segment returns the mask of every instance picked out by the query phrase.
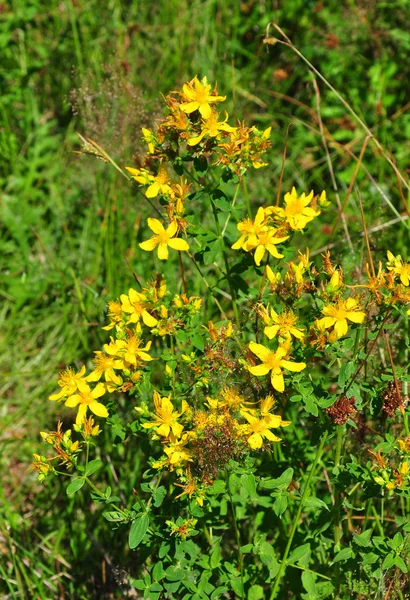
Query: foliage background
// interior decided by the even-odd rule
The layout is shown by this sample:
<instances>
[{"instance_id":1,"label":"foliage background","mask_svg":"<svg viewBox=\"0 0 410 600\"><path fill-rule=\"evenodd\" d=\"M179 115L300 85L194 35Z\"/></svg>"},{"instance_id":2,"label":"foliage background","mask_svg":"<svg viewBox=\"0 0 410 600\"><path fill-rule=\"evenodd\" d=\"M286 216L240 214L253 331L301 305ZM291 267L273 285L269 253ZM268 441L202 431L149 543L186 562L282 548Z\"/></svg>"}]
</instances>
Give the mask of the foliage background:
<instances>
[{"instance_id":1,"label":"foliage background","mask_svg":"<svg viewBox=\"0 0 410 600\"><path fill-rule=\"evenodd\" d=\"M39 429L46 429L53 423L55 406L46 399L55 387L56 375L67 364L89 360L92 350L100 345L105 303L128 289L133 277L123 258L123 252L136 272L146 278L151 272L150 258L138 251L140 222L149 214L141 196L105 165L74 153L79 147L76 131L93 138L123 165L131 164L140 147L140 128L154 121L160 93L173 89L197 74L218 82L220 92L228 96L227 109L239 119L262 126L272 126L272 147L268 160L270 166L249 178L247 192L254 207L275 198L286 132L289 127L283 190L295 185L301 190L332 188L319 131L312 78L305 64L287 47L262 44L268 22L275 20L304 54L337 89L393 156L403 173L408 168L410 35L402 26L410 16L407 0L386 2L352 1L307 2L192 0L147 2L111 0L13 0L0 4L0 177L1 183L0 236L0 454L0 576L13 581L10 589L0 578L0 588L19 597L64 598L108 597L122 592L122 544L106 552L107 525L89 513L89 504L67 499L57 480L41 490L28 469L32 453L40 451ZM358 155L366 135L332 92L320 83L322 119L333 141L328 145L342 198L356 166L348 151ZM369 228L406 215L396 176L370 144L363 160L374 181L359 172L359 182ZM388 226L370 237L378 259L388 244L393 253L407 254L408 230L400 220L393 230ZM357 200L352 196L346 214L349 231L360 255L363 247ZM138 457L123 456L130 494L139 466ZM313 251L327 244L330 228L325 222L308 243ZM341 256L346 250L342 237L335 237L335 252ZM374 183L382 189L390 205L381 196Z\"/></svg>"}]
</instances>

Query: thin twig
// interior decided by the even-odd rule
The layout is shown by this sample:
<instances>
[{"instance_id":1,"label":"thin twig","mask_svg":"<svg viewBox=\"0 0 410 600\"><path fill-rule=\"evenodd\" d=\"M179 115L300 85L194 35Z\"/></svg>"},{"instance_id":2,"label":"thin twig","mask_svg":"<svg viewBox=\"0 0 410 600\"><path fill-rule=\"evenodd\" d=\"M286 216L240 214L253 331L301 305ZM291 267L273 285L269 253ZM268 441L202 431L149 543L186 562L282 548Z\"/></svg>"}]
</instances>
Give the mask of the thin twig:
<instances>
[{"instance_id":1,"label":"thin twig","mask_svg":"<svg viewBox=\"0 0 410 600\"><path fill-rule=\"evenodd\" d=\"M316 99L317 115L322 142L325 152L329 171L331 178L333 188L335 195L338 208L341 215L342 222L347 242L353 255L354 253L354 249L348 229L347 224L346 217L342 208L336 180L333 167L324 132L320 109L320 92L315 77L312 75L314 90L315 88Z\"/></svg>"}]
</instances>

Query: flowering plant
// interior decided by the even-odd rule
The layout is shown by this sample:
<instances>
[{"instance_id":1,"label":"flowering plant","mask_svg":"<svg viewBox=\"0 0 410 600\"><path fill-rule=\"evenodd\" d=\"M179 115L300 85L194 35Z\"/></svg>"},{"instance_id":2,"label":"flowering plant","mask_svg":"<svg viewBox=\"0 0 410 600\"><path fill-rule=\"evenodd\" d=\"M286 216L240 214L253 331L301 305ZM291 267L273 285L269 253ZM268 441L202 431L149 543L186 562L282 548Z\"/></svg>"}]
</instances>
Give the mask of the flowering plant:
<instances>
[{"instance_id":1,"label":"flowering plant","mask_svg":"<svg viewBox=\"0 0 410 600\"><path fill-rule=\"evenodd\" d=\"M270 144L270 128L261 131L242 122L228 124L228 114L217 113L225 98L205 80L196 77L164 98L166 114L153 130L142 129L148 152L125 171L137 183L153 210L146 224L153 234L143 230L139 259L156 250L160 270L167 260L179 270L179 278L149 271L146 284L136 277L132 288L108 305L107 341L95 354L92 366L64 370L58 378L59 391L49 398L77 411L70 429L40 433L53 450L52 456L35 455L34 467L41 481L56 473L68 479L67 493L72 496L88 483L94 501L103 504L103 516L116 528L127 528L129 547L145 554L131 584L148 598L215 598L233 593L242 598L276 597L285 579L287 566L300 568L304 590L317 589L316 598L338 593L343 585L339 570L333 584L306 543L296 558L290 554L302 511L330 509L310 489L327 442L335 436L337 450L333 462L333 507L319 536L331 525L335 532L331 551L329 537L321 539L335 563L353 555L341 554L341 538L350 535L341 518L342 479L359 467L354 461L343 471L340 454L347 429L360 427L355 417L369 404L369 377L375 377L368 360L391 319L403 316L403 307L410 302L409 264L389 251L386 263L375 270L370 253L365 268L355 280L326 252L315 262L308 248L296 252L292 244L330 205L325 191L305 193L293 190L255 210L241 203L241 184L250 171L266 166L264 156ZM398 440L391 439L389 449L400 455L396 466L390 466L375 448L376 465L368 464L355 479L384 493L408 497L410 482L408 465L409 435L400 371L391 360L383 375L389 386L388 402L393 416L400 413L404 425ZM91 476L107 467L99 445L106 429L125 447L135 439L143 450L143 465L135 480L134 496L126 498L113 494L111 486L99 486ZM305 424L314 422L316 429L311 443L301 442L303 456L297 457L296 441L304 437ZM293 519L285 548L278 537L286 514ZM386 553L381 549L375 560L385 561Z\"/></svg>"}]
</instances>

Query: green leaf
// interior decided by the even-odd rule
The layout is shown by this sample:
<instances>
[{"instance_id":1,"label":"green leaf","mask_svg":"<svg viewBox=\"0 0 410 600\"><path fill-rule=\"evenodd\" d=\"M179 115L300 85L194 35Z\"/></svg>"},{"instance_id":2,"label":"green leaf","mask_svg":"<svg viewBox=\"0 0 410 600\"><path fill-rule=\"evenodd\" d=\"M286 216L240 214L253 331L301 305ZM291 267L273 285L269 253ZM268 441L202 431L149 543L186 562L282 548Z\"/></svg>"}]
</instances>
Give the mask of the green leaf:
<instances>
[{"instance_id":1,"label":"green leaf","mask_svg":"<svg viewBox=\"0 0 410 600\"><path fill-rule=\"evenodd\" d=\"M367 552L369 553L365 553L361 554L363 558L362 559L362 564L364 565L368 565L373 564L379 560L379 556L376 553L372 552Z\"/></svg>"},{"instance_id":2,"label":"green leaf","mask_svg":"<svg viewBox=\"0 0 410 600\"><path fill-rule=\"evenodd\" d=\"M215 546L210 557L210 565L211 569L214 569L218 567L221 561L222 557L220 548L220 544L219 543L215 545Z\"/></svg>"},{"instance_id":3,"label":"green leaf","mask_svg":"<svg viewBox=\"0 0 410 600\"><path fill-rule=\"evenodd\" d=\"M305 509L324 509L328 511L330 510L326 503L320 499L316 497L310 496L312 497L308 497L304 506Z\"/></svg>"},{"instance_id":4,"label":"green leaf","mask_svg":"<svg viewBox=\"0 0 410 600\"><path fill-rule=\"evenodd\" d=\"M355 533L353 535L353 539L356 544L361 547L366 547L371 545L371 542L372 530L369 529L361 534L360 535Z\"/></svg>"},{"instance_id":5,"label":"green leaf","mask_svg":"<svg viewBox=\"0 0 410 600\"><path fill-rule=\"evenodd\" d=\"M392 567L395 563L395 556L394 552L392 552L388 554L384 560L381 567L384 570L386 570Z\"/></svg>"},{"instance_id":6,"label":"green leaf","mask_svg":"<svg viewBox=\"0 0 410 600\"><path fill-rule=\"evenodd\" d=\"M124 515L116 511L107 511L102 513L102 515L107 521L114 522L120 522L125 520Z\"/></svg>"},{"instance_id":7,"label":"green leaf","mask_svg":"<svg viewBox=\"0 0 410 600\"><path fill-rule=\"evenodd\" d=\"M248 596L248 600L262 600L264 597L264 590L262 586L258 585L254 585L249 589Z\"/></svg>"},{"instance_id":8,"label":"green leaf","mask_svg":"<svg viewBox=\"0 0 410 600\"><path fill-rule=\"evenodd\" d=\"M236 577L238 578L232 578L231 577L230 582L232 589L238 596L242 598L243 596L243 587L240 578Z\"/></svg>"},{"instance_id":9,"label":"green leaf","mask_svg":"<svg viewBox=\"0 0 410 600\"><path fill-rule=\"evenodd\" d=\"M203 351L205 346L205 342L204 338L200 334L196 333L190 337L191 342L193 346L201 351Z\"/></svg>"},{"instance_id":10,"label":"green leaf","mask_svg":"<svg viewBox=\"0 0 410 600\"><path fill-rule=\"evenodd\" d=\"M170 544L167 542L162 542L162 543L159 549L158 555L160 559L161 559L166 556L170 549Z\"/></svg>"},{"instance_id":11,"label":"green leaf","mask_svg":"<svg viewBox=\"0 0 410 600\"><path fill-rule=\"evenodd\" d=\"M407 573L408 571L408 570L405 563L401 557L400 556L396 556L394 562L394 563L403 573Z\"/></svg>"},{"instance_id":12,"label":"green leaf","mask_svg":"<svg viewBox=\"0 0 410 600\"><path fill-rule=\"evenodd\" d=\"M314 576L313 575L310 571L304 571L302 574L302 583L306 591L309 595L309 600L312 600L318 596L317 591L317 589Z\"/></svg>"},{"instance_id":13,"label":"green leaf","mask_svg":"<svg viewBox=\"0 0 410 600\"><path fill-rule=\"evenodd\" d=\"M196 172L200 175L201 175L205 174L208 168L207 158L203 157L195 157L193 163L194 161L194 165Z\"/></svg>"},{"instance_id":14,"label":"green leaf","mask_svg":"<svg viewBox=\"0 0 410 600\"><path fill-rule=\"evenodd\" d=\"M80 490L83 486L85 482L85 478L75 478L77 479L73 479L67 487L66 492L69 496L73 495Z\"/></svg>"},{"instance_id":15,"label":"green leaf","mask_svg":"<svg viewBox=\"0 0 410 600\"><path fill-rule=\"evenodd\" d=\"M279 517L284 513L286 509L288 504L288 500L287 495L283 494L281 494L277 496L275 501L273 505L273 509L276 515Z\"/></svg>"},{"instance_id":16,"label":"green leaf","mask_svg":"<svg viewBox=\"0 0 410 600\"><path fill-rule=\"evenodd\" d=\"M152 571L152 577L154 581L158 581L164 577L165 575L162 562L158 561L155 565Z\"/></svg>"},{"instance_id":17,"label":"green leaf","mask_svg":"<svg viewBox=\"0 0 410 600\"><path fill-rule=\"evenodd\" d=\"M131 583L133 587L137 589L142 591L143 590L146 588L145 582L141 579L137 580L133 579Z\"/></svg>"},{"instance_id":18,"label":"green leaf","mask_svg":"<svg viewBox=\"0 0 410 600\"><path fill-rule=\"evenodd\" d=\"M88 476L92 475L95 471L96 472L103 464L102 460L96 459L89 462L86 468L85 475Z\"/></svg>"},{"instance_id":19,"label":"green leaf","mask_svg":"<svg viewBox=\"0 0 410 600\"><path fill-rule=\"evenodd\" d=\"M132 549L136 548L141 542L143 538L147 531L149 524L149 517L147 513L144 513L143 515L136 519L132 522L129 534L129 547Z\"/></svg>"},{"instance_id":20,"label":"green leaf","mask_svg":"<svg viewBox=\"0 0 410 600\"><path fill-rule=\"evenodd\" d=\"M291 564L295 563L302 559L306 554L310 553L311 550L309 542L296 548L292 551L287 560L288 563Z\"/></svg>"},{"instance_id":21,"label":"green leaf","mask_svg":"<svg viewBox=\"0 0 410 600\"><path fill-rule=\"evenodd\" d=\"M333 564L334 564L341 561L346 561L350 559L350 558L354 558L355 554L352 548L349 547L342 550L337 553L333 560Z\"/></svg>"},{"instance_id":22,"label":"green leaf","mask_svg":"<svg viewBox=\"0 0 410 600\"><path fill-rule=\"evenodd\" d=\"M259 555L261 560L263 564L269 566L273 563L276 562L276 557L274 549L271 544L267 542L263 542L260 546Z\"/></svg>"},{"instance_id":23,"label":"green leaf","mask_svg":"<svg viewBox=\"0 0 410 600\"><path fill-rule=\"evenodd\" d=\"M204 254L204 263L206 266L213 263L217 261L217 259L222 257L224 248L224 243L222 239L217 239L216 241L209 244L208 249Z\"/></svg>"},{"instance_id":24,"label":"green leaf","mask_svg":"<svg viewBox=\"0 0 410 600\"><path fill-rule=\"evenodd\" d=\"M240 479L242 487L243 487L251 498L257 497L256 484L255 478L253 474L243 474Z\"/></svg>"},{"instance_id":25,"label":"green leaf","mask_svg":"<svg viewBox=\"0 0 410 600\"><path fill-rule=\"evenodd\" d=\"M223 594L224 594L229 591L227 587L222 586L219 586L212 592L211 596L211 600L215 600L221 596Z\"/></svg>"},{"instance_id":26,"label":"green leaf","mask_svg":"<svg viewBox=\"0 0 410 600\"><path fill-rule=\"evenodd\" d=\"M160 486L154 491L153 496L154 502L154 506L157 507L161 506L162 503L166 495L166 490L165 486Z\"/></svg>"},{"instance_id":27,"label":"green leaf","mask_svg":"<svg viewBox=\"0 0 410 600\"><path fill-rule=\"evenodd\" d=\"M292 480L293 476L293 472L294 472L292 468L288 468L283 472L279 478L273 479L268 479L261 481L260 486L265 489L277 489L286 490L289 486Z\"/></svg>"}]
</instances>

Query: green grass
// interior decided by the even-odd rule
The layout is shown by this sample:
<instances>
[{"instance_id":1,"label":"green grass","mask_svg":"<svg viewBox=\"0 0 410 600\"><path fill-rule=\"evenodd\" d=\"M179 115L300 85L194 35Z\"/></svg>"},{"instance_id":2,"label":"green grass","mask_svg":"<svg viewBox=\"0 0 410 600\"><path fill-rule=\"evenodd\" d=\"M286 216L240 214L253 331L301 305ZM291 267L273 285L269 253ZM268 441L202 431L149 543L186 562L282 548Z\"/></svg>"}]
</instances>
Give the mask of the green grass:
<instances>
[{"instance_id":1,"label":"green grass","mask_svg":"<svg viewBox=\"0 0 410 600\"><path fill-rule=\"evenodd\" d=\"M272 20L278 22L302 53L325 75L394 158L402 173L407 166L410 119L406 106L408 94L410 35L401 27L409 13L405 1L372 4L332 1L321 9L319 4L292 0L282 9L273 10L269 2L225 2L221 0L140 2L51 0L47 3L14 0L0 12L0 95L0 179L1 183L0 278L0 465L4 476L0 492L0 589L7 598L53 598L64 591L69 598L107 597L110 590L121 593L121 563L106 553L107 534L85 504L79 508L52 484L41 491L28 469L32 453L41 449L38 431L52 426L56 407L46 399L55 387L56 375L66 364L86 362L105 338L101 334L105 303L127 290L134 281L123 252L139 277L151 276L152 262L138 251L137 240L141 223L150 212L142 197L114 170L90 157L73 154L80 146L75 130L94 138L123 166L134 164L133 154L140 148L139 127L152 121L159 96L196 74L218 81L219 91L229 97L227 109L238 118L262 126L273 126L269 167L255 174L240 194L248 195L253 208L276 197L286 131L289 126L283 188L326 189L335 201L316 114L316 98L309 69L288 47L262 44L266 26ZM359 156L366 134L330 90L318 81L321 92L321 114L328 136L329 152L342 202L356 164L349 153ZM362 170L357 175L369 229L408 214L395 173L371 142L362 161L372 179ZM379 259L388 242L392 251L405 254L409 244L408 225L403 219L392 228L386 228L371 237ZM358 198L354 191L346 210L346 224L355 247L355 260L365 260L365 250L358 213ZM352 261L340 224L334 240L336 253ZM329 226L325 224L315 237L313 252L329 242ZM70 91L76 89L82 114L72 117ZM107 564L107 584L102 584L101 563ZM139 469L136 464L128 487L130 494ZM331 226L337 210L328 217Z\"/></svg>"}]
</instances>

